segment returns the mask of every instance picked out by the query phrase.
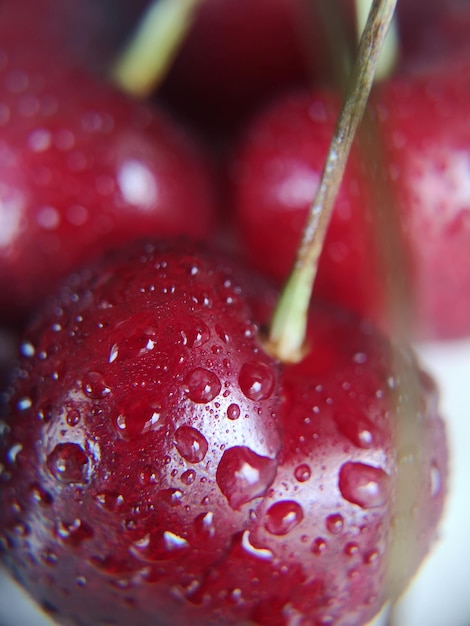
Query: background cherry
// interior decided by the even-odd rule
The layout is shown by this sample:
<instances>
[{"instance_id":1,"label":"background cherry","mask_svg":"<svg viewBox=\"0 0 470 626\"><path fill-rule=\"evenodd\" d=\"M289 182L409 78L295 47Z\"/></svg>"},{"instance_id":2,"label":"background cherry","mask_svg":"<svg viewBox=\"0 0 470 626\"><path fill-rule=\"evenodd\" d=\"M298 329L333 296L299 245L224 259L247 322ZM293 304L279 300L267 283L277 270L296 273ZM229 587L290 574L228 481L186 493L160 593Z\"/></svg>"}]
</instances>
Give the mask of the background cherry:
<instances>
[{"instance_id":1,"label":"background cherry","mask_svg":"<svg viewBox=\"0 0 470 626\"><path fill-rule=\"evenodd\" d=\"M3 316L26 312L56 285L57 281L86 261L135 238L150 235L185 235L200 239L212 232L216 201L214 173L206 155L197 140L165 113L132 101L109 86L55 60L50 70L51 58L36 51L18 51L5 48L0 51L3 61L0 70L0 121L2 132L0 148L1 237L0 244L0 301Z\"/></svg>"}]
</instances>

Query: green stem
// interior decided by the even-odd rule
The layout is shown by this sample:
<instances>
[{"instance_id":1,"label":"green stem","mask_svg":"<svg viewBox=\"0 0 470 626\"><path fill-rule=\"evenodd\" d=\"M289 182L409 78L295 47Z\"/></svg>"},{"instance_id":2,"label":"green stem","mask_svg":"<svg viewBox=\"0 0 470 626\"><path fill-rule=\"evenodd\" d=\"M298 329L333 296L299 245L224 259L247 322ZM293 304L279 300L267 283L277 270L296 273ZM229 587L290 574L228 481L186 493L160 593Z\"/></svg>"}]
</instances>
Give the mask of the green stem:
<instances>
[{"instance_id":1,"label":"green stem","mask_svg":"<svg viewBox=\"0 0 470 626\"><path fill-rule=\"evenodd\" d=\"M127 92L138 97L144 97L151 93L164 78L192 22L196 7L203 0L154 0L147 10L130 41L115 63L111 71L111 77L114 83Z\"/></svg>"},{"instance_id":2,"label":"green stem","mask_svg":"<svg viewBox=\"0 0 470 626\"><path fill-rule=\"evenodd\" d=\"M374 78L377 64L387 31L392 20L397 0L373 0L366 25L361 38L358 54L352 73L345 99L333 136L316 196L310 208L306 226L297 254L296 260L274 313L266 346L268 350L283 362L298 362L304 354L308 311L319 259L322 250L326 232L357 128L363 116Z\"/></svg>"},{"instance_id":3,"label":"green stem","mask_svg":"<svg viewBox=\"0 0 470 626\"><path fill-rule=\"evenodd\" d=\"M375 74L375 80L382 80L391 75L397 63L399 52L399 38L397 20L393 18L389 28L381 51L379 57ZM365 26L371 5L372 0L355 0L356 8L356 18L358 37L359 38Z\"/></svg>"}]
</instances>

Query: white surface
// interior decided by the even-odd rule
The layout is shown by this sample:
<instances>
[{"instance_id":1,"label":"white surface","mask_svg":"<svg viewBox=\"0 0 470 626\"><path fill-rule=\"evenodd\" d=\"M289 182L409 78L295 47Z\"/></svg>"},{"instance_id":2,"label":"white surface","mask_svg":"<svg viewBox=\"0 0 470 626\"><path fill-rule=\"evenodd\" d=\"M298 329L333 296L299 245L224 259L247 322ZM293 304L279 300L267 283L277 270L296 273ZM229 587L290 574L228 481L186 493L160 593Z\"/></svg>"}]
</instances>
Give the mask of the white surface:
<instances>
[{"instance_id":1,"label":"white surface","mask_svg":"<svg viewBox=\"0 0 470 626\"><path fill-rule=\"evenodd\" d=\"M434 375L440 384L442 413L447 420L451 457L451 470L448 501L444 518L441 527L441 540L423 566L413 585L398 608L395 621L398 626L470 626L470 340L460 342L422 346L419 351L427 370ZM50 626L50 623L0 570L0 626Z\"/></svg>"}]
</instances>

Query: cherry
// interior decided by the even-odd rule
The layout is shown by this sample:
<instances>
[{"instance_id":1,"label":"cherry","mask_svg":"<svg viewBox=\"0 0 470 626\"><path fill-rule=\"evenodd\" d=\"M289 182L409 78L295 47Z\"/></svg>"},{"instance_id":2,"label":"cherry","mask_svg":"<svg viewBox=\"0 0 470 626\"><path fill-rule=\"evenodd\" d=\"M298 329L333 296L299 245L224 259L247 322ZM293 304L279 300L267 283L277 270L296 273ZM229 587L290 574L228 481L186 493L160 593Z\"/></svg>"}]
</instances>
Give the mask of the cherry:
<instances>
[{"instance_id":1,"label":"cherry","mask_svg":"<svg viewBox=\"0 0 470 626\"><path fill-rule=\"evenodd\" d=\"M40 601L81 623L92 623L110 617L141 624L150 613L186 614L173 594L187 593L221 556L234 531L247 525L254 501L264 494L274 478L281 441L279 419L279 365L260 349L256 324L265 318L274 292L262 284L248 281L248 271L229 265L225 259L184 246L138 246L94 270L71 279L22 345L23 359L12 404L19 412L18 428L2 423L4 454L2 461L2 537L8 549L5 556L18 564L17 573ZM25 527L24 542L17 555L11 530L21 522ZM29 514L19 516L12 503L18 497ZM91 596L88 608L84 610L82 592ZM51 575L62 591L55 597ZM125 605L112 607L119 596Z\"/></svg>"},{"instance_id":2,"label":"cherry","mask_svg":"<svg viewBox=\"0 0 470 626\"><path fill-rule=\"evenodd\" d=\"M402 438L397 447L397 414L391 419L391 396L402 394L407 384L401 378L409 365L397 376L389 377L393 354L387 342L369 326L342 312L334 311L316 303L310 317L309 343L316 348L298 365L286 367L283 372L283 441L275 481L257 507L248 528L236 536L228 556L213 568L197 595L200 602L206 596L227 598L222 621L229 624L233 604L241 612L246 604L255 607L248 617L258 624L285 625L295 620L301 624L363 624L373 617L392 592L384 581L393 578L394 593L401 593L435 538L435 530L443 508L447 461L444 426L438 415L436 388L427 375L411 367L412 374L417 375L419 404L416 415L407 414L407 419L420 421L422 448L411 438ZM404 508L404 522L413 539L404 540L407 557L397 570L387 574L398 526L393 517L400 518L396 487L399 474L408 485L415 484L415 490ZM407 411L408 396L399 399L398 414Z\"/></svg>"},{"instance_id":3,"label":"cherry","mask_svg":"<svg viewBox=\"0 0 470 626\"><path fill-rule=\"evenodd\" d=\"M318 21L299 0L259 0L255 3L248 0L208 0L201 3L197 8L194 22L177 56L161 92L163 98L207 131L226 135L229 129L237 126L249 112L290 85L303 83L318 73L324 59L322 52L322 36ZM242 36L244 45L239 45Z\"/></svg>"},{"instance_id":4,"label":"cherry","mask_svg":"<svg viewBox=\"0 0 470 626\"><path fill-rule=\"evenodd\" d=\"M426 422L422 453L410 447L396 452L397 418L404 408L393 409L393 394L406 404L406 385L394 374L393 353L388 342L368 325L316 305L308 338L316 352L297 365L283 366L265 353L258 331L268 318L277 293L263 281L223 256L181 244L138 244L71 278L24 337L20 362L2 428L0 529L5 560L30 593L57 618L81 625L109 620L117 624L173 623L226 624L249 620L262 624L287 624L294 614L311 623L332 614L345 622L375 614L387 595L381 591L386 564L385 552L393 542L391 520L397 501L396 486L401 454L419 475L418 505L430 514L420 521L416 565L428 547L442 506L446 471L445 440L436 412L434 388L423 378L420 384L418 417ZM431 488L432 476L441 476L438 487Z\"/></svg>"},{"instance_id":5,"label":"cherry","mask_svg":"<svg viewBox=\"0 0 470 626\"><path fill-rule=\"evenodd\" d=\"M413 298L419 333L426 337L452 338L466 336L470 333L470 270L468 264L468 251L470 243L470 197L467 191L467 176L470 154L470 133L466 122L469 88L468 73L459 74L459 81L454 83L455 75L449 67L448 76L441 74L399 79L385 83L375 96L376 115L384 137L385 153L402 219L404 237L409 256Z\"/></svg>"},{"instance_id":6,"label":"cherry","mask_svg":"<svg viewBox=\"0 0 470 626\"><path fill-rule=\"evenodd\" d=\"M313 92L298 91L279 100L258 116L247 126L232 157L230 164L229 192L232 197L233 216L250 262L279 281L285 279L291 267L305 223L309 206L318 184L339 108L337 96L327 91ZM315 285L315 293L327 299L339 301L344 305L363 314L369 315L377 309L377 297L370 285L379 285L380 271L371 260L374 256L373 238L374 232L367 208L370 203L368 191L362 172L360 154L354 151L346 169L322 253Z\"/></svg>"},{"instance_id":7,"label":"cherry","mask_svg":"<svg viewBox=\"0 0 470 626\"><path fill-rule=\"evenodd\" d=\"M79 72L68 69L55 60L53 66L47 54L1 48L0 53L0 122L2 133L0 148L0 191L2 199L0 210L0 302L3 316L27 312L69 272L107 249L114 248L134 238L152 235L187 235L193 238L205 238L212 230L215 208L215 189L213 173L206 154L193 136L163 111L134 102L107 85Z\"/></svg>"},{"instance_id":8,"label":"cherry","mask_svg":"<svg viewBox=\"0 0 470 626\"><path fill-rule=\"evenodd\" d=\"M167 242L135 244L70 277L28 330L1 424L0 455L0 543L6 563L35 598L58 619L77 624L104 622L145 624L326 623L352 624L375 613L387 599L394 599L429 545L445 491L446 455L442 426L436 414L436 390L405 349L393 347L367 323L316 304L309 318L306 311L318 240L310 250L307 229L296 267L276 308L267 338L260 330L270 317L277 295L265 282L227 258L191 245ZM323 178L324 204L315 198L312 213L322 233L371 78L378 48L391 16L393 2L375 3L360 47L362 59L372 49L363 67L357 64L351 96L357 107L340 117L325 171L334 157L337 169ZM332 575L321 556L332 549L334 564L353 563L353 570ZM416 507L432 512L422 523L413 524ZM293 311L299 320L293 327L288 324ZM422 451L412 446L416 441L425 442ZM312 324L306 337L303 322ZM410 542L417 556L407 554Z\"/></svg>"},{"instance_id":9,"label":"cherry","mask_svg":"<svg viewBox=\"0 0 470 626\"><path fill-rule=\"evenodd\" d=\"M416 77L391 80L376 89L373 99L372 111L383 142L384 160L387 164L405 241L404 255L411 282L416 334L428 337L458 337L470 333L470 278L467 260L470 237L465 177L470 141L466 119L467 81L454 84L453 79L437 74L420 79ZM306 217L309 203L322 169L329 135L333 130L336 107L333 96L325 93L300 92L281 100L255 119L245 132L231 164L231 183L234 194L233 211L251 261L280 280L284 278L290 269ZM329 228L319 267L315 292L381 322L385 316L384 291L380 259L371 209L374 196L368 188L374 181L373 171L356 151L351 159Z\"/></svg>"}]
</instances>

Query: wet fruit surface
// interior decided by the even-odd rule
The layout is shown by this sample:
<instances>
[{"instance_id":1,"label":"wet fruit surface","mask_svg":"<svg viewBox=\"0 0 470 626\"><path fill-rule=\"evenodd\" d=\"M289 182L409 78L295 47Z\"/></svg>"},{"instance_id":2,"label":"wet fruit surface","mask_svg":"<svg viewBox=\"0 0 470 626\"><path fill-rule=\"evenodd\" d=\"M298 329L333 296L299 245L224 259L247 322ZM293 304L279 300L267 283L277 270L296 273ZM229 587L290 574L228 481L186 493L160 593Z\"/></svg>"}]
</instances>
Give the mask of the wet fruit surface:
<instances>
[{"instance_id":1,"label":"wet fruit surface","mask_svg":"<svg viewBox=\"0 0 470 626\"><path fill-rule=\"evenodd\" d=\"M0 195L0 316L14 319L18 312L28 312L70 272L103 253L140 237L182 235L203 239L212 231L215 207L215 195L213 175L206 155L192 135L181 127L166 113L128 99L110 86L72 68L65 67L44 53L14 48L2 39L0 50Z\"/></svg>"},{"instance_id":2,"label":"wet fruit surface","mask_svg":"<svg viewBox=\"0 0 470 626\"><path fill-rule=\"evenodd\" d=\"M81 625L104 622L116 624L237 624L248 621L263 624L356 624L374 615L382 604L388 550L393 540L393 516L401 464L410 465L422 486L409 511L417 540L410 570L416 567L432 540L443 502L446 479L446 449L442 423L437 416L435 388L426 376L419 377L419 405L412 418L424 423L420 451L410 446L396 449L397 420L408 400L389 345L370 325L317 304L311 318L311 355L298 365L283 367L265 353L259 339L277 292L225 258L187 246L144 244L70 279L23 341L21 361L5 418L1 421L0 486L0 540L6 562L39 602L59 618Z\"/></svg>"}]
</instances>

